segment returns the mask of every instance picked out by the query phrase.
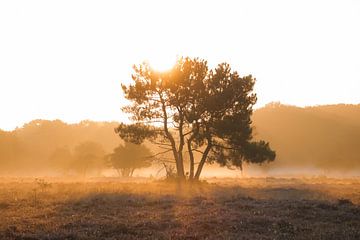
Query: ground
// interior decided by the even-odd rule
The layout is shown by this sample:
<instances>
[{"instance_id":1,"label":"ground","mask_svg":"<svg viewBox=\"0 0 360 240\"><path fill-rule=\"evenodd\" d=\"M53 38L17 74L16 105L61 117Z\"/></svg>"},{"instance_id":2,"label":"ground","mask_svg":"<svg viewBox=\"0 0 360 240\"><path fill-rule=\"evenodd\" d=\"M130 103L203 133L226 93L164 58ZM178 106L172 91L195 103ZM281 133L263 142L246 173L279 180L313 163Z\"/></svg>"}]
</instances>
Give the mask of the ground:
<instances>
[{"instance_id":1,"label":"ground","mask_svg":"<svg viewBox=\"0 0 360 240\"><path fill-rule=\"evenodd\" d=\"M0 239L144 239L360 239L360 179L330 179L324 178L264 178L210 179L200 184L184 185L153 180L139 179L135 181L112 179L65 180L55 179L24 179L7 178L0 179Z\"/></svg>"}]
</instances>

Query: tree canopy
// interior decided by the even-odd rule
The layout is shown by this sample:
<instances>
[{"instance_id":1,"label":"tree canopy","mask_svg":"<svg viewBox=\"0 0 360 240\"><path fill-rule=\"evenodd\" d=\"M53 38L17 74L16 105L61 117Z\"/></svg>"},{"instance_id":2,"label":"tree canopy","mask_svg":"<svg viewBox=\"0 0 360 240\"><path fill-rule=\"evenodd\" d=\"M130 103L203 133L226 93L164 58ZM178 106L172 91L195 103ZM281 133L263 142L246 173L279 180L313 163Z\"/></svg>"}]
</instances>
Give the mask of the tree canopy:
<instances>
[{"instance_id":1,"label":"tree canopy","mask_svg":"<svg viewBox=\"0 0 360 240\"><path fill-rule=\"evenodd\" d=\"M124 145L120 145L116 148L114 150L112 154L108 155L108 160L112 167L116 169L119 175L126 177L132 176L135 169L144 168L151 166L152 157L151 155L151 151L145 146L143 144L139 145L128 142L125 142Z\"/></svg>"},{"instance_id":2,"label":"tree canopy","mask_svg":"<svg viewBox=\"0 0 360 240\"><path fill-rule=\"evenodd\" d=\"M71 164L73 168L74 168L85 176L86 173L88 169L97 169L98 172L104 164L104 162L105 152L102 146L99 144L95 142L90 141L86 141L81 143L75 147L74 152L73 163Z\"/></svg>"},{"instance_id":3,"label":"tree canopy","mask_svg":"<svg viewBox=\"0 0 360 240\"><path fill-rule=\"evenodd\" d=\"M146 62L134 67L133 83L128 86L122 85L125 96L132 103L122 109L125 112L130 114L134 124L120 124L116 131L124 140L139 144L148 139L162 146L166 152L172 152L177 172L179 178L185 179L184 154L189 154L189 179L199 179L203 167L206 162L212 163L216 162L223 166L242 168L243 162L262 163L275 160L275 153L266 141L252 141L251 117L257 97L253 90L255 79L250 75L241 77L236 71L232 71L229 64L221 63L214 69L209 69L206 61L198 58L180 58L177 63L170 71L160 72L155 70Z\"/></svg>"},{"instance_id":4,"label":"tree canopy","mask_svg":"<svg viewBox=\"0 0 360 240\"><path fill-rule=\"evenodd\" d=\"M49 158L50 164L54 169L61 170L62 172L66 172L71 169L71 165L72 165L74 161L70 148L66 146L62 147L56 148L50 156Z\"/></svg>"}]
</instances>

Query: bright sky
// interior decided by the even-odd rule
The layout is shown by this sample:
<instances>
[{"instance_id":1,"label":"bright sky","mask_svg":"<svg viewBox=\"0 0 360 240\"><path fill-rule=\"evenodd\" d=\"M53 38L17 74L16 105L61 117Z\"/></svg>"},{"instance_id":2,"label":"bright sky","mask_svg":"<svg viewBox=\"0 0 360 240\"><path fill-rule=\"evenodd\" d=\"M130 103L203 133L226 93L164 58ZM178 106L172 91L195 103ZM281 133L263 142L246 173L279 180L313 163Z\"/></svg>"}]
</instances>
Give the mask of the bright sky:
<instances>
[{"instance_id":1,"label":"bright sky","mask_svg":"<svg viewBox=\"0 0 360 240\"><path fill-rule=\"evenodd\" d=\"M360 103L360 0L305 0L291 1L287 0L211 1L192 0L136 1L94 1L86 0L36 1L0 0L0 128L10 130L33 119L61 119L68 122L76 122L83 119L102 120L124 120L119 107L124 102L119 83L129 83L133 65L148 59L155 67L164 68L173 63L177 56L201 57L208 60L211 65L226 61L242 75L251 73L257 78L256 89L259 99L257 107L273 101L300 106L339 103Z\"/></svg>"}]
</instances>

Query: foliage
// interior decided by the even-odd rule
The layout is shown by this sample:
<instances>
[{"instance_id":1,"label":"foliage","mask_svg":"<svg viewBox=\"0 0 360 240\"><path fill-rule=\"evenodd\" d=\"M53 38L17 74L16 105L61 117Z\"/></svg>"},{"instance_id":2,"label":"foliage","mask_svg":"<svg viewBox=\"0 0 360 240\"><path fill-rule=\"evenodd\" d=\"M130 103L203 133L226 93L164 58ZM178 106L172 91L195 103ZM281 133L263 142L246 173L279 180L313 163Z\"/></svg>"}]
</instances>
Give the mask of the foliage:
<instances>
[{"instance_id":1,"label":"foliage","mask_svg":"<svg viewBox=\"0 0 360 240\"><path fill-rule=\"evenodd\" d=\"M9 170L13 170L17 168L15 167L13 163L20 161L20 159L24 157L26 152L24 145L18 137L14 133L2 131L0 129L0 171Z\"/></svg>"},{"instance_id":2,"label":"foliage","mask_svg":"<svg viewBox=\"0 0 360 240\"><path fill-rule=\"evenodd\" d=\"M55 169L65 171L69 170L73 161L73 157L71 151L68 147L60 147L56 149L55 149L53 153L50 155L49 160L51 163L48 164L53 167Z\"/></svg>"},{"instance_id":3,"label":"foliage","mask_svg":"<svg viewBox=\"0 0 360 240\"><path fill-rule=\"evenodd\" d=\"M119 140L117 136L112 134L114 129L120 123L110 122L104 122L82 121L80 123L70 124L65 123L59 120L34 120L21 127L17 128L12 131L0 131L0 174L31 174L38 175L61 172L62 173L72 168L70 159L66 156L78 145L83 142L90 141L100 143L106 152L110 152L119 144Z\"/></svg>"},{"instance_id":4,"label":"foliage","mask_svg":"<svg viewBox=\"0 0 360 240\"><path fill-rule=\"evenodd\" d=\"M100 170L102 165L103 165L103 161L105 154L105 152L100 144L90 141L85 142L81 143L75 147L74 152L74 156L72 164L72 167L82 174L85 175L87 170L92 168L95 169Z\"/></svg>"},{"instance_id":5,"label":"foliage","mask_svg":"<svg viewBox=\"0 0 360 240\"><path fill-rule=\"evenodd\" d=\"M134 144L129 142L125 142L124 145L120 145L116 148L114 150L112 154L108 155L107 159L110 163L112 167L114 167L121 176L126 177L132 176L135 169L144 168L151 166L152 157L151 152L146 146Z\"/></svg>"},{"instance_id":6,"label":"foliage","mask_svg":"<svg viewBox=\"0 0 360 240\"><path fill-rule=\"evenodd\" d=\"M138 123L132 125L128 125L121 123L115 130L115 132L119 134L120 138L126 141L127 142L135 144L141 144L145 139L149 139L156 138L157 135L156 128Z\"/></svg>"},{"instance_id":7,"label":"foliage","mask_svg":"<svg viewBox=\"0 0 360 240\"><path fill-rule=\"evenodd\" d=\"M269 144L263 141L257 142L252 141L251 115L253 106L256 102L257 98L253 91L255 80L251 75L242 77L235 71L231 70L229 64L224 63L220 64L213 70L209 70L205 60L185 58L180 58L172 70L165 72L159 72L151 68L147 62L134 67L133 84L128 86L122 85L126 98L131 101L131 105L124 107L123 111L131 114L134 124L126 125L122 123L116 131L121 136L135 143L140 143L145 139L156 141L154 137L158 136L161 140L160 144L167 148L165 152L172 151L175 162L178 178L185 178L184 163L185 146L190 159L189 174L190 179L199 178L205 162L217 162L223 165L232 165L241 168L244 161L259 163L275 160L275 152L270 149ZM201 153L197 169L195 174L195 153Z\"/></svg>"}]
</instances>

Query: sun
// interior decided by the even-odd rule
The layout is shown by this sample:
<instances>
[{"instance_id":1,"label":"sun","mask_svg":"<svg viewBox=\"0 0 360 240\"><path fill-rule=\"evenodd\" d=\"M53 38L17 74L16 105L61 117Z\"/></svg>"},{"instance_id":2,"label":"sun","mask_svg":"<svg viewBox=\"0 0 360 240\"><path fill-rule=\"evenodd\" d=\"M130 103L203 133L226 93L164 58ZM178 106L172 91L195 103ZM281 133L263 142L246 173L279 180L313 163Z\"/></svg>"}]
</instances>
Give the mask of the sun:
<instances>
[{"instance_id":1,"label":"sun","mask_svg":"<svg viewBox=\"0 0 360 240\"><path fill-rule=\"evenodd\" d=\"M177 57L175 56L171 56L163 53L161 54L155 54L147 59L150 66L154 69L158 71L163 72L167 71L173 68L176 63Z\"/></svg>"}]
</instances>

